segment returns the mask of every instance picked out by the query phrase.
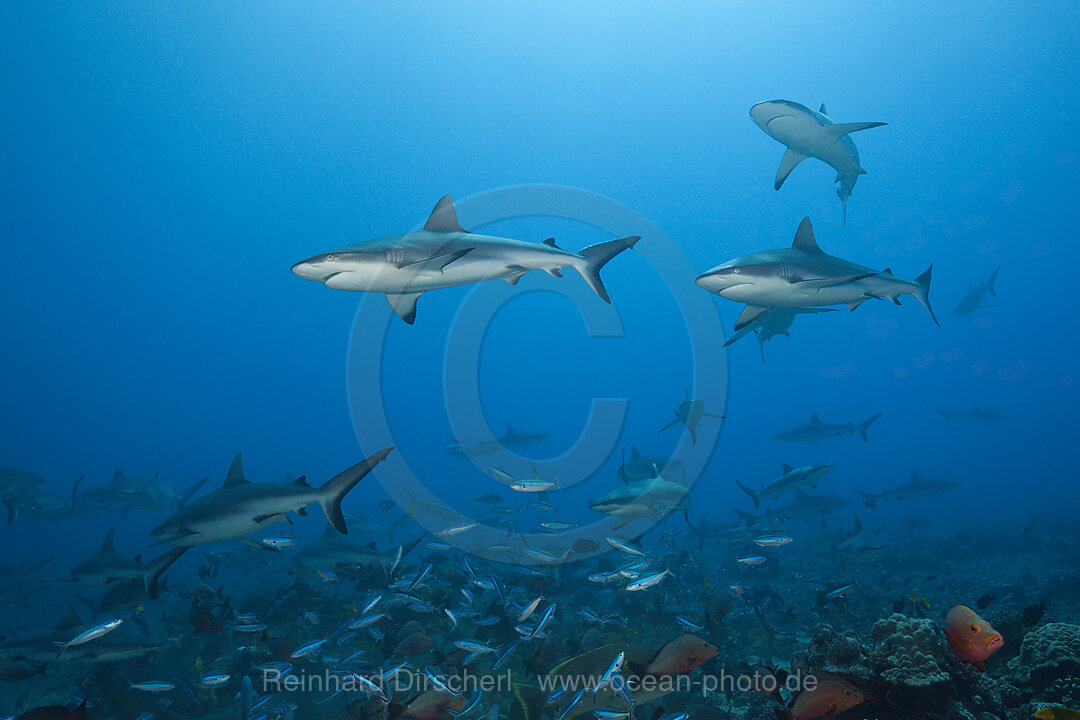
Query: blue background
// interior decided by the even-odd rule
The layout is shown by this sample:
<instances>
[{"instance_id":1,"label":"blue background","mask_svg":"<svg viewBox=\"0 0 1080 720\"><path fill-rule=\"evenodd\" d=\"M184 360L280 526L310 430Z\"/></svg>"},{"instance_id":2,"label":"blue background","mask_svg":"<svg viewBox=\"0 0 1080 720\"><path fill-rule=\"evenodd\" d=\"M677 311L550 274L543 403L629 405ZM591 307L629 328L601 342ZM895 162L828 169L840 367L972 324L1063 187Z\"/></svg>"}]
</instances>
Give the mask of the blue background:
<instances>
[{"instance_id":1,"label":"blue background","mask_svg":"<svg viewBox=\"0 0 1080 720\"><path fill-rule=\"evenodd\" d=\"M1080 5L1064 2L919 3L685 3L662 9L608 2L427 4L192 2L175 5L15 3L0 9L3 281L0 465L38 472L60 493L83 473L88 487L110 479L114 465L182 487L207 474L217 486L235 452L243 449L249 479L279 481L290 471L320 481L375 448L359 448L348 409L346 353L359 298L291 276L289 265L318 251L414 227L445 192L459 197L519 183L558 183L604 194L642 213L680 244L701 271L748 251L789 245L800 218L809 214L825 251L911 279L935 262L931 299L944 326L937 328L913 299L796 320L792 337L770 341L763 365L752 337L731 347L729 419L708 470L694 490L695 513L728 520L727 505L747 506L732 481L760 484L776 477L780 463L835 462L828 487L879 489L906 481L909 469L965 482L964 490L912 508L948 523L1021 523L1029 513L1075 506L1076 350L1072 292L1076 261ZM535 453L549 458L573 445L594 396L630 396L634 411L606 474L580 501L615 486L616 454L636 442L651 453L671 452L677 434L657 435L690 382L685 333L662 321L672 310L643 260L627 253L605 269L604 279L629 329L626 341L588 341L575 308L555 296L530 295L508 306L489 329L480 373L489 422L553 434ZM385 381L396 433L429 453L411 459L440 481L478 493L491 486L480 472L441 451L450 434L438 381L447 326L464 290L426 294L415 326L390 328L396 366ZM885 121L889 126L854 135L867 173L853 190L845 229L828 166L807 160L777 193L771 184L784 149L750 122L749 106L775 97L827 108L836 122ZM865 443L851 437L816 445L785 446L770 437L816 412L838 423L884 412ZM982 281L1000 261L999 308L958 319L948 313L972 281ZM15 527L32 556L105 531L101 528ZM571 250L606 237L573 224L530 221L507 230L527 241L555 234ZM1008 417L986 427L944 422L930 406L965 410L975 401ZM131 522L122 549L138 547L157 518ZM729 329L740 307L716 299ZM529 277L536 285L582 282L570 272L565 280ZM380 490L347 502L355 512Z\"/></svg>"}]
</instances>

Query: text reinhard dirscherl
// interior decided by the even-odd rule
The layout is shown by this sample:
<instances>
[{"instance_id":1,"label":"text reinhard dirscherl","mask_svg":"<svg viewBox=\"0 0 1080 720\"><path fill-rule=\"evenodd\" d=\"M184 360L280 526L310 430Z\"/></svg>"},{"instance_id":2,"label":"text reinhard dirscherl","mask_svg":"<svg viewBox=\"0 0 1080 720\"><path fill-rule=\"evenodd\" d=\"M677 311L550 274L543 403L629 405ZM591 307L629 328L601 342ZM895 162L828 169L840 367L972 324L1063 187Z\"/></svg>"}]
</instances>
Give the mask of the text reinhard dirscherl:
<instances>
[{"instance_id":1,"label":"text reinhard dirscherl","mask_svg":"<svg viewBox=\"0 0 1080 720\"><path fill-rule=\"evenodd\" d=\"M435 683L424 673L401 668L385 677L376 672L369 675L347 671L328 669L319 674L263 671L262 678L262 694L282 692L370 692L370 686L379 687L387 696L410 697L429 690L447 690L455 694L482 692L511 692L515 684L531 685L547 695L561 691L568 695L580 689L590 690L600 683L601 678L595 675L550 675L528 676L516 682L510 670L499 674L473 674L466 669L463 674L441 676ZM633 692L664 693L698 690L703 695L714 692L756 692L770 695L779 690L793 692L816 689L819 680L811 673L792 672L782 682L772 673L756 671L751 675L729 673L722 669L719 674L655 676L624 676Z\"/></svg>"}]
</instances>

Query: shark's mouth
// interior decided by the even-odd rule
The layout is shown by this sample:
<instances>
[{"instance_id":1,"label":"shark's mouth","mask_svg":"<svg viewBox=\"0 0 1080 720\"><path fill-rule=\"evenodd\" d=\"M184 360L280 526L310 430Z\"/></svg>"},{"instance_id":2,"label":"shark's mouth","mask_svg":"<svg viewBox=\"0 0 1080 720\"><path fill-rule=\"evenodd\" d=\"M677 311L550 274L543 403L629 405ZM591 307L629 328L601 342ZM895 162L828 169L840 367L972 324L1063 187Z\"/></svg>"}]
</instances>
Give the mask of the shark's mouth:
<instances>
[{"instance_id":1,"label":"shark's mouth","mask_svg":"<svg viewBox=\"0 0 1080 720\"><path fill-rule=\"evenodd\" d=\"M342 271L338 271L329 274L322 278L321 281L324 285L333 278L343 273Z\"/></svg>"}]
</instances>

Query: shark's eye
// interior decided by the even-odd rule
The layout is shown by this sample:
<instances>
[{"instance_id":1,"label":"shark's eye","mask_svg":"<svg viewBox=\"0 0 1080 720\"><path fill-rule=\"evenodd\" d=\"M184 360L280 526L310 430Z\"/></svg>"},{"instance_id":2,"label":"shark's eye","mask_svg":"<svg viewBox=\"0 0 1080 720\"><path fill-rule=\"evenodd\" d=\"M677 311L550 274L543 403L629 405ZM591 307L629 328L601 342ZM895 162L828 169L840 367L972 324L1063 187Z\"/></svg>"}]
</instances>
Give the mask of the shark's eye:
<instances>
[{"instance_id":1,"label":"shark's eye","mask_svg":"<svg viewBox=\"0 0 1080 720\"><path fill-rule=\"evenodd\" d=\"M736 267L732 269L732 272L736 274L740 274L742 268Z\"/></svg>"},{"instance_id":2,"label":"shark's eye","mask_svg":"<svg viewBox=\"0 0 1080 720\"><path fill-rule=\"evenodd\" d=\"M324 259L328 262L334 262L336 257L332 254L327 254Z\"/></svg>"}]
</instances>

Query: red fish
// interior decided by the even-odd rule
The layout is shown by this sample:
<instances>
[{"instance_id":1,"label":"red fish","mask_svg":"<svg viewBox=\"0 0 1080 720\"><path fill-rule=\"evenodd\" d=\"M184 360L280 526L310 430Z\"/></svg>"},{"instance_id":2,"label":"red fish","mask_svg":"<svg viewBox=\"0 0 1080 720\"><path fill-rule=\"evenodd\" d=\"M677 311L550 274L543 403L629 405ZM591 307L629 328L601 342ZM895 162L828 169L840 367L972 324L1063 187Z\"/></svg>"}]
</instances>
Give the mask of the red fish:
<instances>
[{"instance_id":1,"label":"red fish","mask_svg":"<svg viewBox=\"0 0 1080 720\"><path fill-rule=\"evenodd\" d=\"M662 676L688 674L715 656L718 651L717 647L692 634L686 634L675 638L664 645L647 661L642 675L649 676Z\"/></svg>"},{"instance_id":2,"label":"red fish","mask_svg":"<svg viewBox=\"0 0 1080 720\"><path fill-rule=\"evenodd\" d=\"M874 692L853 683L842 676L825 672L818 672L813 674L817 681L813 689L804 689L796 695L787 709L776 709L776 715L781 720L831 720L836 716L868 700L884 707L888 707L888 703Z\"/></svg>"},{"instance_id":3,"label":"red fish","mask_svg":"<svg viewBox=\"0 0 1080 720\"><path fill-rule=\"evenodd\" d=\"M979 670L985 672L985 661L1005 644L1002 635L972 610L965 606L959 605L952 608L948 613L943 631L952 652L962 661L973 665Z\"/></svg>"},{"instance_id":4,"label":"red fish","mask_svg":"<svg viewBox=\"0 0 1080 720\"><path fill-rule=\"evenodd\" d=\"M414 720L437 720L450 717L454 713L460 713L465 707L467 700L466 695L454 695L441 690L429 690L422 693L407 703L402 712L402 716Z\"/></svg>"}]
</instances>

